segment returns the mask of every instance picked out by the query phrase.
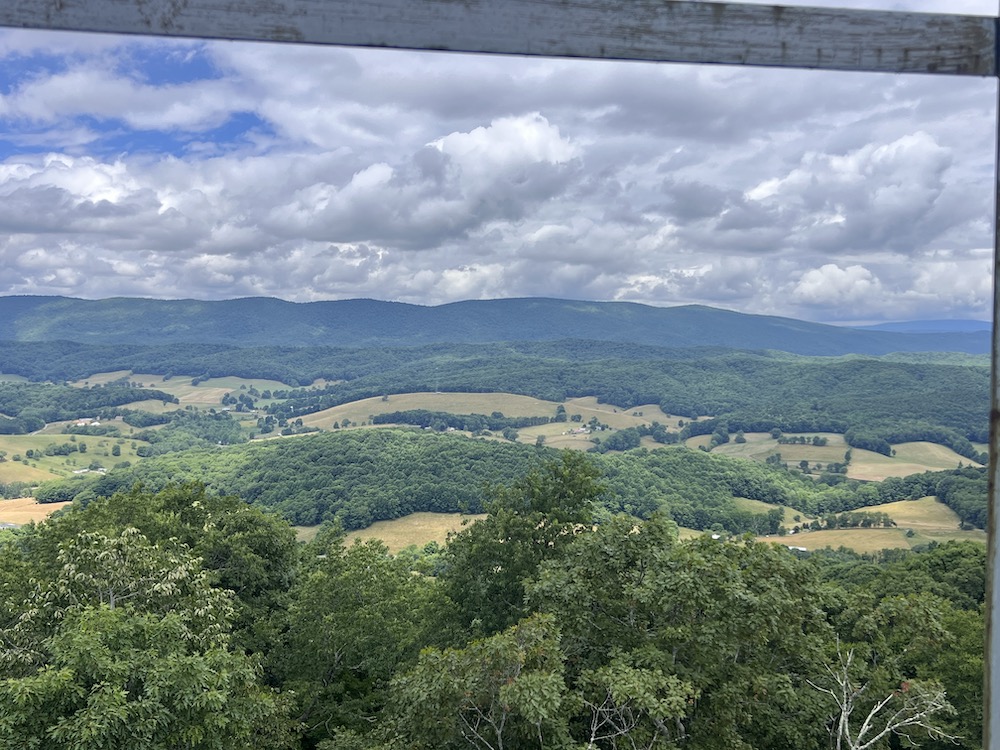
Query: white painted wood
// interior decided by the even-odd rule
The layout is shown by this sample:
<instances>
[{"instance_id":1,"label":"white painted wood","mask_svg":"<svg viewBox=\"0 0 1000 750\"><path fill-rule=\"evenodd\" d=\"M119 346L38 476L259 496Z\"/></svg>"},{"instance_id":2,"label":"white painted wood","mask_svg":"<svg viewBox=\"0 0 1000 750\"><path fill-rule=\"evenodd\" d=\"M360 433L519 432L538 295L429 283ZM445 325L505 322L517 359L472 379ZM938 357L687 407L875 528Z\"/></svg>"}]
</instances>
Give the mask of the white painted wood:
<instances>
[{"instance_id":1,"label":"white painted wood","mask_svg":"<svg viewBox=\"0 0 1000 750\"><path fill-rule=\"evenodd\" d=\"M929 73L987 76L996 74L996 24L993 18L954 15L772 6L669 0L3 0L0 4L0 25L5 26L159 35L548 56L871 71Z\"/></svg>"}]
</instances>

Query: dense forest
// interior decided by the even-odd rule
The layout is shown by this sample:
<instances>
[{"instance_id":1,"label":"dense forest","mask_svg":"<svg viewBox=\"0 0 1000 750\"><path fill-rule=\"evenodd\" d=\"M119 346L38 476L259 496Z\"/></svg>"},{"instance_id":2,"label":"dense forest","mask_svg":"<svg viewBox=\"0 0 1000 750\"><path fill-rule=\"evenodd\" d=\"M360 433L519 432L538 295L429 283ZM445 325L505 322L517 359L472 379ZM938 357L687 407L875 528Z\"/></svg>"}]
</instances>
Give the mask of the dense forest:
<instances>
[{"instance_id":1,"label":"dense forest","mask_svg":"<svg viewBox=\"0 0 1000 750\"><path fill-rule=\"evenodd\" d=\"M0 746L85 750L117 747L372 750L487 748L657 748L670 749L882 747L979 747L985 552L979 544L955 543L865 557L844 552L803 555L751 539L678 541L675 524L657 513L648 520L606 513L601 472L585 455L568 452L489 492L486 519L454 535L447 544L393 557L377 542L344 546L336 527L325 528L309 545L297 545L288 524L245 503L207 493L197 485L127 493L80 503L44 524L0 533Z\"/></svg>"},{"instance_id":2,"label":"dense forest","mask_svg":"<svg viewBox=\"0 0 1000 750\"><path fill-rule=\"evenodd\" d=\"M418 511L481 513L493 486L510 482L556 454L554 450L504 441L471 439L427 430L385 429L338 431L251 444L190 450L149 459L130 467L43 484L35 494L41 502L88 500L140 485L155 491L177 482L201 481L213 494L237 496L254 505L275 510L292 523L306 525L335 521L350 530ZM825 517L876 504L937 494L970 526L984 527L986 508L986 470L970 468L948 472L932 472L876 483L841 481L830 486L779 467L685 449L640 451L593 456L593 463L605 476L607 492L598 499L603 510L646 518L662 513L682 526L698 529L717 528L732 532L777 533L781 517L739 510L732 498L739 497L786 505L809 515ZM836 528L836 520L823 523Z\"/></svg>"}]
</instances>

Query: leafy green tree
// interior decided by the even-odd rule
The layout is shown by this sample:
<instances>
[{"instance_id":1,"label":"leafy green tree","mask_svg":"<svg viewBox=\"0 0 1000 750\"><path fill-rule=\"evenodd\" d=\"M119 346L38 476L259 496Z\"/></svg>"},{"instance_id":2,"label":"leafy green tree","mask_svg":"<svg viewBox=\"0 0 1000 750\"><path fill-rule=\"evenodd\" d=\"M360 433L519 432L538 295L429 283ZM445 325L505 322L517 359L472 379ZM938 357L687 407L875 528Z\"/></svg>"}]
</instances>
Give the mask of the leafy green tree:
<instances>
[{"instance_id":1,"label":"leafy green tree","mask_svg":"<svg viewBox=\"0 0 1000 750\"><path fill-rule=\"evenodd\" d=\"M528 613L524 600L524 581L535 575L542 560L560 556L577 532L592 522L594 504L605 490L598 480L598 472L585 456L566 450L559 460L548 463L510 486L497 489L487 517L451 537L445 552L444 569L439 579L442 589L456 605L460 622L477 633L492 634L511 626Z\"/></svg>"},{"instance_id":2,"label":"leafy green tree","mask_svg":"<svg viewBox=\"0 0 1000 750\"><path fill-rule=\"evenodd\" d=\"M641 747L733 748L738 747L804 748L822 745L824 718L818 698L804 682L816 673L832 634L821 606L824 597L816 576L784 549L747 540L724 542L705 537L678 543L674 524L659 518L642 522L619 516L600 525L594 532L578 536L565 556L542 563L538 578L526 588L530 605L556 618L567 666L566 680L570 690L583 692L591 706L603 706L605 693L615 697L613 675L623 680L613 706L627 707L625 686L641 680L649 689L633 698L629 737ZM585 720L589 727L601 717L594 712ZM609 685L604 691L595 688L595 680Z\"/></svg>"},{"instance_id":3,"label":"leafy green tree","mask_svg":"<svg viewBox=\"0 0 1000 750\"><path fill-rule=\"evenodd\" d=\"M184 613L150 614L128 606L114 608L101 604L73 610L46 643L48 655L45 665L32 674L0 680L0 742L4 747L49 748L56 750L105 750L143 747L153 750L232 750L255 745L278 748L291 747L293 738L278 696L259 685L256 671L246 657L226 649L222 641L199 647Z\"/></svg>"},{"instance_id":4,"label":"leafy green tree","mask_svg":"<svg viewBox=\"0 0 1000 750\"><path fill-rule=\"evenodd\" d=\"M551 617L535 615L495 636L477 640L460 649L426 649L413 669L396 679L393 686L396 723L408 746L415 748L435 748L470 747L485 750L537 747L541 749L567 746L568 734L565 722L563 668L558 632Z\"/></svg>"},{"instance_id":5,"label":"leafy green tree","mask_svg":"<svg viewBox=\"0 0 1000 750\"><path fill-rule=\"evenodd\" d=\"M20 546L23 567L34 572L34 583L19 602L12 586L5 586L4 608L0 624L0 744L11 747L82 748L235 748L264 740L276 747L289 747L293 734L281 699L260 685L256 667L245 654L231 647L232 594L211 585L210 576L190 550L176 539L157 545L132 526L115 533L88 531L60 540L59 531L67 531L58 522L37 527ZM87 511L76 511L76 521Z\"/></svg>"},{"instance_id":6,"label":"leafy green tree","mask_svg":"<svg viewBox=\"0 0 1000 750\"><path fill-rule=\"evenodd\" d=\"M269 656L268 667L287 691L295 695L297 717L310 741L324 740L338 727L359 731L370 728L365 718L378 714L384 706L386 689L393 674L405 664L414 661L421 645L431 639L428 624L435 619L433 582L412 574L402 562L393 559L381 543L373 542L342 547L339 535L327 532L307 548L303 574L292 590L283 635Z\"/></svg>"}]
</instances>

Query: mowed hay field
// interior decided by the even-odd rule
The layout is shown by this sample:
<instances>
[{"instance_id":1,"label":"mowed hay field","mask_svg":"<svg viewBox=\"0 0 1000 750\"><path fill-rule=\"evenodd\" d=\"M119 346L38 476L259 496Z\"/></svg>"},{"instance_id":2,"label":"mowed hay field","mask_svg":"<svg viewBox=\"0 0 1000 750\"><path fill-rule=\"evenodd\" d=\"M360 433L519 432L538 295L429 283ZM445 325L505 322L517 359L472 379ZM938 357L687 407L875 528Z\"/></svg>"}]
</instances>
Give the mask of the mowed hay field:
<instances>
[{"instance_id":1,"label":"mowed hay field","mask_svg":"<svg viewBox=\"0 0 1000 750\"><path fill-rule=\"evenodd\" d=\"M126 377L131 381L138 383L147 388L161 390L178 398L181 407L189 405L201 408L220 408L222 396L230 392L238 394L242 385L246 390L253 386L259 391L270 390L285 390L292 387L278 381L263 379L250 379L235 377L210 378L195 385L191 384L194 378L190 376L174 376L167 380L161 375L145 373L131 373L127 371L112 372L95 374L86 379L74 382L73 386L99 385ZM143 405L130 407L154 412L177 409L177 405L169 404L164 407L160 402L137 402Z\"/></svg>"},{"instance_id":2,"label":"mowed hay field","mask_svg":"<svg viewBox=\"0 0 1000 750\"><path fill-rule=\"evenodd\" d=\"M931 497L861 508L854 512L884 512L897 521L898 527L885 529L845 529L804 532L780 537L775 536L761 537L762 540L810 550L845 547L863 553L892 548L910 548L933 541L968 540L985 543L987 535L981 530L961 531L958 527L958 518L949 508ZM346 539L348 545L356 540L381 539L393 554L411 545L422 546L433 540L444 545L450 532L460 531L466 521L473 522L486 516L480 515L429 513L417 513L395 520L377 522L368 528L348 533ZM813 519L795 509L743 498L735 498L736 505L743 509L763 513L774 508L782 508L785 513L785 523L789 528L794 525L793 515L800 515L804 523ZM308 541L314 537L319 527L295 527L299 540ZM680 539L688 539L709 533L681 527L679 531ZM914 535L907 537L907 531L913 529Z\"/></svg>"},{"instance_id":3,"label":"mowed hay field","mask_svg":"<svg viewBox=\"0 0 1000 750\"><path fill-rule=\"evenodd\" d=\"M774 509L779 509L783 511L783 518L782 522L788 529L798 524L808 523L815 519L803 512L787 506L769 503L753 499L738 497L734 497L734 502L738 509L753 513L764 514ZM798 521L794 520L796 516L800 517Z\"/></svg>"},{"instance_id":4,"label":"mowed hay field","mask_svg":"<svg viewBox=\"0 0 1000 750\"><path fill-rule=\"evenodd\" d=\"M16 498L18 499L0 500L0 523L6 523L22 525L32 522L40 522L57 510L71 503L55 503L39 504L32 498Z\"/></svg>"},{"instance_id":5,"label":"mowed hay field","mask_svg":"<svg viewBox=\"0 0 1000 750\"><path fill-rule=\"evenodd\" d=\"M852 512L879 512L888 514L897 524L896 528L826 530L806 532L782 537L780 543L812 550L828 547L836 548L843 546L862 553L892 548L909 548L935 541L966 540L985 543L987 537L983 530L976 529L965 531L959 529L959 519L953 511L933 497L926 497L918 500L902 501L857 509ZM912 536L906 536L909 529L914 532ZM772 535L768 540L777 541Z\"/></svg>"},{"instance_id":6,"label":"mowed hay field","mask_svg":"<svg viewBox=\"0 0 1000 750\"><path fill-rule=\"evenodd\" d=\"M893 446L897 455L890 457L868 451L852 450L852 461L848 471L848 476L857 479L877 481L890 477L901 477L916 473L930 471L954 469L960 464L967 466L980 466L980 464L959 455L947 447L927 442L909 442Z\"/></svg>"},{"instance_id":7,"label":"mowed hay field","mask_svg":"<svg viewBox=\"0 0 1000 750\"><path fill-rule=\"evenodd\" d=\"M498 411L509 417L534 416L554 416L557 403L508 393L464 393L419 392L414 393L390 395L387 401L380 396L348 403L303 416L303 425L330 429L334 423L342 423L345 418L356 424L368 421L375 415L399 411L422 410L447 412L455 414L488 414Z\"/></svg>"},{"instance_id":8,"label":"mowed hay field","mask_svg":"<svg viewBox=\"0 0 1000 750\"><path fill-rule=\"evenodd\" d=\"M677 430L676 425L678 419L683 419L665 413L655 404L637 406L627 410L598 402L595 397L583 397L568 400L563 404L567 413L567 422L553 423L520 429L518 439L521 442L534 444L539 436L544 436L546 446L559 449L572 449L586 451L594 446L591 433L574 433L593 418L615 429L623 429L651 424L655 421ZM664 447L650 438L644 438L644 445L650 448ZM581 415L581 422L574 422L570 419L575 414Z\"/></svg>"},{"instance_id":9,"label":"mowed hay field","mask_svg":"<svg viewBox=\"0 0 1000 750\"><path fill-rule=\"evenodd\" d=\"M395 554L411 545L422 546L432 541L444 544L449 533L461 530L466 522L473 522L485 517L485 513L481 515L473 514L420 512L390 521L379 521L365 529L349 532L346 537L346 544L352 544L356 540L366 541L372 539L381 540L387 547L390 553ZM296 528L297 536L301 541L308 541L315 537L318 527L309 527L301 526Z\"/></svg>"},{"instance_id":10,"label":"mowed hay field","mask_svg":"<svg viewBox=\"0 0 1000 750\"><path fill-rule=\"evenodd\" d=\"M945 446L927 442L912 442L895 445L896 455L891 457L863 449L852 448L847 476L852 479L879 481L889 477L902 477L917 473L957 468L958 464L980 466L976 462L961 456ZM805 433L789 434L785 437L826 437L827 446L792 444L780 444L767 433L745 433L746 442L741 444L731 441L714 449L715 453L761 461L774 454L780 454L783 462L793 467L805 459L813 468L817 464L842 463L846 452L849 448L842 435L834 433ZM711 437L706 435L688 439L685 444L693 448L709 444Z\"/></svg>"},{"instance_id":11,"label":"mowed hay field","mask_svg":"<svg viewBox=\"0 0 1000 750\"><path fill-rule=\"evenodd\" d=\"M819 463L824 465L837 462L842 463L848 447L842 435L835 433L815 432L817 433L789 433L784 437L826 438L827 445L819 446L800 444L780 444L768 433L745 433L746 443L736 443L731 435L730 442L717 447L712 451L730 456L749 458L754 460L763 461L770 455L780 453L783 461L796 466L801 460L806 460L812 465ZM700 436L685 441L690 445L709 444L710 436Z\"/></svg>"},{"instance_id":12,"label":"mowed hay field","mask_svg":"<svg viewBox=\"0 0 1000 750\"><path fill-rule=\"evenodd\" d=\"M380 396L345 404L301 417L304 425L327 429L348 420L356 427L370 421L373 416L397 411L420 410L447 412L453 414L488 414L499 412L509 417L554 417L559 403L510 393L468 393L420 392L390 395L387 401ZM675 425L678 418L665 413L656 405L641 405L627 411L599 402L593 397L569 399L562 404L566 410L568 420L518 429L518 442L533 444L542 436L545 446L560 449L588 450L593 447L592 435L586 432L573 432L581 429L593 418L615 429L648 425L655 421L668 425ZM650 439L646 442L650 448L660 446ZM573 415L580 415L580 422L570 421Z\"/></svg>"},{"instance_id":13,"label":"mowed hay field","mask_svg":"<svg viewBox=\"0 0 1000 750\"><path fill-rule=\"evenodd\" d=\"M371 539L378 539L385 543L390 553L395 554L411 545L422 546L432 541L445 544L449 533L460 531L467 522L471 523L486 517L486 514L433 513L420 512L390 521L379 521L365 529L349 532L346 536L346 544L352 544L356 540L365 541ZM309 541L315 537L319 527L315 526L296 526L295 530L300 541ZM681 540L697 537L707 532L700 531L679 526L679 536Z\"/></svg>"}]
</instances>

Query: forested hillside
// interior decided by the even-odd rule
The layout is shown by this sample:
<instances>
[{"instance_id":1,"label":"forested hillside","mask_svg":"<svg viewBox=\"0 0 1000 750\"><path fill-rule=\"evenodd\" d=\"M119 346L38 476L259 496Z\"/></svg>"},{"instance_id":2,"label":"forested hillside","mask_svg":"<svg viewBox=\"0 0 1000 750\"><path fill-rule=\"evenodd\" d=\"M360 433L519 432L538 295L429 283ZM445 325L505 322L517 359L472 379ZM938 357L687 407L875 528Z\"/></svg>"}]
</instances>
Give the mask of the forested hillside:
<instances>
[{"instance_id":1,"label":"forested hillside","mask_svg":"<svg viewBox=\"0 0 1000 750\"><path fill-rule=\"evenodd\" d=\"M711 349L670 349L589 341L564 341L486 345L442 345L392 349L280 348L248 349L205 346L125 347L118 349L54 343L0 343L2 371L35 379L83 379L98 371L121 370L205 378L230 375L274 379L293 384L309 384L320 378L332 382L321 388L291 388L271 394L278 400L267 408L275 417L289 419L362 398L417 391L510 392L556 401L591 395L623 409L655 402L666 412L690 418L707 415L719 418L732 430L830 431L849 434L849 444L888 453L890 443L918 440L937 441L976 461L980 455L968 443L987 441L989 370L985 360L951 362L870 358L806 358L780 354Z\"/></svg>"},{"instance_id":2,"label":"forested hillside","mask_svg":"<svg viewBox=\"0 0 1000 750\"><path fill-rule=\"evenodd\" d=\"M231 447L191 450L150 459L128 468L43 485L36 494L40 501L88 500L141 485L155 491L177 482L204 482L213 494L237 496L252 504L280 512L291 523L309 525L332 520L351 530L418 511L481 513L494 486L510 482L557 454L553 451L517 443L480 440L420 430L382 429L343 431ZM594 456L593 465L605 476L607 490L598 499L604 510L647 519L660 512L681 525L697 529L716 527L732 532L777 533L782 513L767 515L740 510L733 500L734 496L790 506L812 516L827 516L885 502L916 498L939 493L969 524L982 527L985 517L985 470L968 469L957 472L934 472L879 484L846 481L830 486L780 468L683 449Z\"/></svg>"},{"instance_id":3,"label":"forested hillside","mask_svg":"<svg viewBox=\"0 0 1000 750\"><path fill-rule=\"evenodd\" d=\"M21 341L55 341L67 339L96 344L206 344L379 347L441 342L541 341L571 338L677 347L708 346L779 350L812 355L883 354L895 351L954 351L984 353L990 349L988 331L938 334L855 330L774 317L749 315L700 306L660 308L631 303L571 301L539 298L466 301L431 307L370 300L353 300L294 303L268 298L250 298L220 301L129 299L86 300L56 297L0 297L0 338Z\"/></svg>"},{"instance_id":4,"label":"forested hillside","mask_svg":"<svg viewBox=\"0 0 1000 750\"><path fill-rule=\"evenodd\" d=\"M489 493L487 518L455 535L448 544L393 559L377 542L345 547L333 528L298 550L288 525L237 500L218 498L195 487L176 487L154 495L138 489L74 507L45 524L0 534L0 744L6 747L87 748L268 748L294 750L457 750L461 748L764 748L891 747L900 732L931 749L980 746L984 557L981 546L952 543L926 550L862 558L841 552L801 559L778 545L702 537L681 543L673 523L663 518L608 517L595 505L605 493L599 471L580 454L566 454ZM413 575L414 562L434 574Z\"/></svg>"},{"instance_id":5,"label":"forested hillside","mask_svg":"<svg viewBox=\"0 0 1000 750\"><path fill-rule=\"evenodd\" d=\"M943 336L850 330L694 307L663 310L632 305L513 299L428 308L363 301L301 305L253 298L222 303L0 297L0 434L0 494L74 503L44 524L0 531L0 747L287 748L291 750L447 750L506 747L693 750L910 746L904 735L933 748L980 746L984 565L982 546L936 540L981 535L987 519L987 470L978 467L988 432L989 362L981 355L985 332ZM393 558L378 542L344 546L342 534L418 511L485 513L442 545L410 546ZM890 534L915 549L860 556L845 550L793 554L782 542L842 533ZM894 524L932 506L942 513L938 538ZM861 453L870 466L900 461L909 476L855 473ZM298 545L288 523L311 527L316 540ZM882 505L917 499L907 514ZM559 453L545 438L577 448Z\"/></svg>"}]
</instances>

